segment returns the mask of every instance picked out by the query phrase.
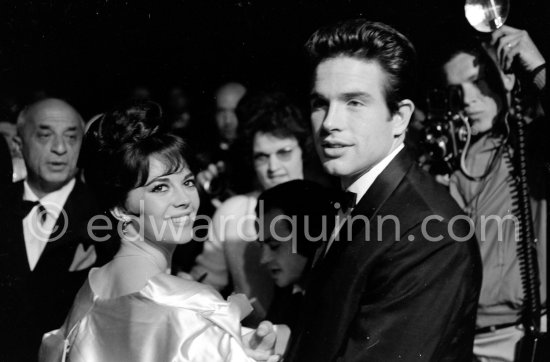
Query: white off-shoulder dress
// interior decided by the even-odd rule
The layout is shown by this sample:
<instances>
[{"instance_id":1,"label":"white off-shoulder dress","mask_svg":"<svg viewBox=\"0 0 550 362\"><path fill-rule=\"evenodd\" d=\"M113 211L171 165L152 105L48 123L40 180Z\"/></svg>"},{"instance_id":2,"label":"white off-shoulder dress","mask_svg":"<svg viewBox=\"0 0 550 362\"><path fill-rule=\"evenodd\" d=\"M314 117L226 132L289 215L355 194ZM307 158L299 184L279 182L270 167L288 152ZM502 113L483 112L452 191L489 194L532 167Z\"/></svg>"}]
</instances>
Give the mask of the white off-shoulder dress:
<instances>
[{"instance_id":1,"label":"white off-shoulder dress","mask_svg":"<svg viewBox=\"0 0 550 362\"><path fill-rule=\"evenodd\" d=\"M241 340L241 329L240 320L252 310L244 295L230 297L227 302L211 287L162 273L156 275L150 279L144 288L137 292L110 299L101 299L94 292L90 284L91 275L98 269L92 269L87 281L78 293L72 308L63 326L59 329L48 333L44 336L40 351L40 360L49 362L58 361L85 362L128 361L134 362L165 361L254 361L245 354Z\"/></svg>"}]
</instances>

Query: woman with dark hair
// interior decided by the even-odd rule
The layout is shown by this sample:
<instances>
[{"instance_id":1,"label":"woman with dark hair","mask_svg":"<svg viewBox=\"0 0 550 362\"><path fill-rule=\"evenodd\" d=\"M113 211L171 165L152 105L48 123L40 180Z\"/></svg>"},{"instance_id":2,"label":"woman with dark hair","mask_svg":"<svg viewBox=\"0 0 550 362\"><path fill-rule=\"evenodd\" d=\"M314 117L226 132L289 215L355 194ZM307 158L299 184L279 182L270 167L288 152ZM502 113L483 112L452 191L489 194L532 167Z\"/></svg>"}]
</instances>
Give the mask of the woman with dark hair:
<instances>
[{"instance_id":1,"label":"woman with dark hair","mask_svg":"<svg viewBox=\"0 0 550 362\"><path fill-rule=\"evenodd\" d=\"M261 250L259 244L250 242L256 240L255 219L255 209L259 193L284 182L304 178L304 155L306 150L307 130L303 124L301 112L284 94L275 92L257 94L243 99L238 108L239 118L243 123L240 131L249 167L255 174L257 189L249 193L235 196L228 199L217 208L210 225L208 239L204 244L203 252L196 258L196 264L191 271L191 276L208 284L222 292L232 291L246 294L253 304L254 311L244 323L253 326L265 318L268 306L273 295L274 285L267 271L260 264Z\"/></svg>"},{"instance_id":2,"label":"woman with dark hair","mask_svg":"<svg viewBox=\"0 0 550 362\"><path fill-rule=\"evenodd\" d=\"M108 113L96 122L88 134L85 157L86 177L104 207L117 221L121 247L111 262L100 268L92 269L86 282L81 289L63 326L59 329L44 335L40 356L42 361L251 361L246 353L265 352L269 358L269 341L264 340L258 351L245 350L249 338L260 339L268 334L273 342L273 332L270 324L264 324L261 329L242 338L239 320L252 310L243 296L236 296L227 302L211 288L198 283L171 276L168 272L175 247L191 240L193 233L193 223L200 202L186 144L181 138L160 131L161 109L153 102L140 102Z\"/></svg>"},{"instance_id":3,"label":"woman with dark hair","mask_svg":"<svg viewBox=\"0 0 550 362\"><path fill-rule=\"evenodd\" d=\"M299 319L303 297L306 291L307 280L317 253L322 253L318 248L329 239L334 226L336 211L332 203L329 190L312 181L302 180L294 180L276 186L265 191L259 196L255 211L260 221L257 225L258 237L262 249L261 262L268 270L277 287L275 291L274 298L268 310L267 317L270 321L287 325L293 330Z\"/></svg>"}]
</instances>

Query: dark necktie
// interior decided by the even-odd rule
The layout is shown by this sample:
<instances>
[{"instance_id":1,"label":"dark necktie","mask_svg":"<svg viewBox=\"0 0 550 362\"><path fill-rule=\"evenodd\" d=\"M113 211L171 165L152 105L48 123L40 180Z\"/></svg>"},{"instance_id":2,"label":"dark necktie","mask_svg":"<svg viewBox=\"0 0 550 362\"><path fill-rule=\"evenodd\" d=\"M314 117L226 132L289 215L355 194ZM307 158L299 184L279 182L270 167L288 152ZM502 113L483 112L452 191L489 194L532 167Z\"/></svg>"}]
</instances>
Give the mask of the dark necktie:
<instances>
[{"instance_id":1,"label":"dark necktie","mask_svg":"<svg viewBox=\"0 0 550 362\"><path fill-rule=\"evenodd\" d=\"M38 214L38 218L42 224L46 221L48 213L44 206L38 201L33 201L23 200L21 205L21 209L23 218L25 218L36 205L38 205L38 211L37 209Z\"/></svg>"},{"instance_id":2,"label":"dark necktie","mask_svg":"<svg viewBox=\"0 0 550 362\"><path fill-rule=\"evenodd\" d=\"M38 201L38 217L40 221L41 224L45 224L44 223L47 219L48 213L44 206L40 203Z\"/></svg>"},{"instance_id":3,"label":"dark necktie","mask_svg":"<svg viewBox=\"0 0 550 362\"><path fill-rule=\"evenodd\" d=\"M355 207L356 203L356 193L349 191L338 191L333 194L331 198L331 202L334 208L343 214L347 217L349 215L346 215L351 209ZM315 266L320 260L324 258L329 244L329 239L323 241L323 242L315 254L312 265ZM333 230L339 225L335 224L332 228ZM330 235L332 236L332 232Z\"/></svg>"},{"instance_id":4,"label":"dark necktie","mask_svg":"<svg viewBox=\"0 0 550 362\"><path fill-rule=\"evenodd\" d=\"M356 205L356 193L349 191L339 191L334 194L332 201L333 206L336 210L340 210L345 213Z\"/></svg>"}]
</instances>

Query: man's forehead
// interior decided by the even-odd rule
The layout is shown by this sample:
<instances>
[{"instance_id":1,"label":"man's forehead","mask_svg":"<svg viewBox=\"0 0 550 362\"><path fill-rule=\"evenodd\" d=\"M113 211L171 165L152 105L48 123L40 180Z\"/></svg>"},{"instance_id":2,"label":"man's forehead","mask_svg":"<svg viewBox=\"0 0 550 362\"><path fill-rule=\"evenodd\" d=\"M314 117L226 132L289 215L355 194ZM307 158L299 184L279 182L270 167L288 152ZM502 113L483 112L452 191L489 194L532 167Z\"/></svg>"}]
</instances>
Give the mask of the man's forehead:
<instances>
[{"instance_id":1,"label":"man's forehead","mask_svg":"<svg viewBox=\"0 0 550 362\"><path fill-rule=\"evenodd\" d=\"M362 59L355 57L344 55L340 55L335 57L325 59L318 64L314 71L314 79L312 93L324 92L328 88L340 92L350 92L355 93L369 91L369 93L379 90L383 90L383 85L387 80L387 76L386 72L377 60L371 59Z\"/></svg>"},{"instance_id":2,"label":"man's forehead","mask_svg":"<svg viewBox=\"0 0 550 362\"><path fill-rule=\"evenodd\" d=\"M29 110L28 116L28 120L33 122L37 126L66 127L75 127L78 129L82 129L82 121L78 113L70 106L61 102L44 102L46 103L41 103L34 106Z\"/></svg>"},{"instance_id":3,"label":"man's forehead","mask_svg":"<svg viewBox=\"0 0 550 362\"><path fill-rule=\"evenodd\" d=\"M465 53L459 53L452 58L446 63L445 63L443 68L446 77L447 83L452 84L457 84L468 81L475 77L477 77L480 71L480 66L479 61L477 57L471 54Z\"/></svg>"},{"instance_id":4,"label":"man's forehead","mask_svg":"<svg viewBox=\"0 0 550 362\"><path fill-rule=\"evenodd\" d=\"M237 105L240 100L245 94L246 90L242 85L235 83L231 83L221 87L216 94L216 103L219 108L228 109L234 109Z\"/></svg>"}]
</instances>

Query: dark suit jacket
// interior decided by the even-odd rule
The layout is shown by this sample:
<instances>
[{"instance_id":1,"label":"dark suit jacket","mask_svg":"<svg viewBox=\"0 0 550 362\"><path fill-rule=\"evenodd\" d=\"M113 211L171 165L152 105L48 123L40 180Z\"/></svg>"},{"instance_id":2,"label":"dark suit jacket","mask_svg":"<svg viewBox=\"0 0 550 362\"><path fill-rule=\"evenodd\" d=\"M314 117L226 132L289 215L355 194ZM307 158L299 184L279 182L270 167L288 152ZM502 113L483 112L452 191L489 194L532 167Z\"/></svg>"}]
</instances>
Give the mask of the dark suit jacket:
<instances>
[{"instance_id":1,"label":"dark suit jacket","mask_svg":"<svg viewBox=\"0 0 550 362\"><path fill-rule=\"evenodd\" d=\"M29 267L23 235L22 220L25 216L22 206L23 182L18 182L0 194L0 361L32 361L37 359L38 348L43 334L61 326L78 291L86 277L89 269L73 272L68 271L75 254L77 246L82 243L85 247L91 245L91 239L87 236L86 226L89 219L98 213L97 205L86 186L77 181L64 206L67 216L67 220L60 216L56 226L58 231L64 230L66 220L66 232L57 240L48 243L33 271ZM97 255L106 258L96 247ZM50 239L56 235L54 231Z\"/></svg>"},{"instance_id":2,"label":"dark suit jacket","mask_svg":"<svg viewBox=\"0 0 550 362\"><path fill-rule=\"evenodd\" d=\"M286 361L381 361L471 361L476 311L481 281L481 262L475 238L464 220L449 224L450 219L460 214L460 209L442 186L436 183L431 176L419 169L404 149L385 169L353 210L352 216L368 216L370 225L357 220L352 223L351 236L346 236L349 220L344 226L339 239L333 243L326 256L314 267L312 278L307 290L300 328L292 334ZM469 236L465 242L454 241L447 230L450 224L456 236ZM377 217L392 216L398 221L382 221ZM441 241L427 241L427 238L441 236ZM431 215L439 215L438 220L425 219Z\"/></svg>"}]
</instances>

